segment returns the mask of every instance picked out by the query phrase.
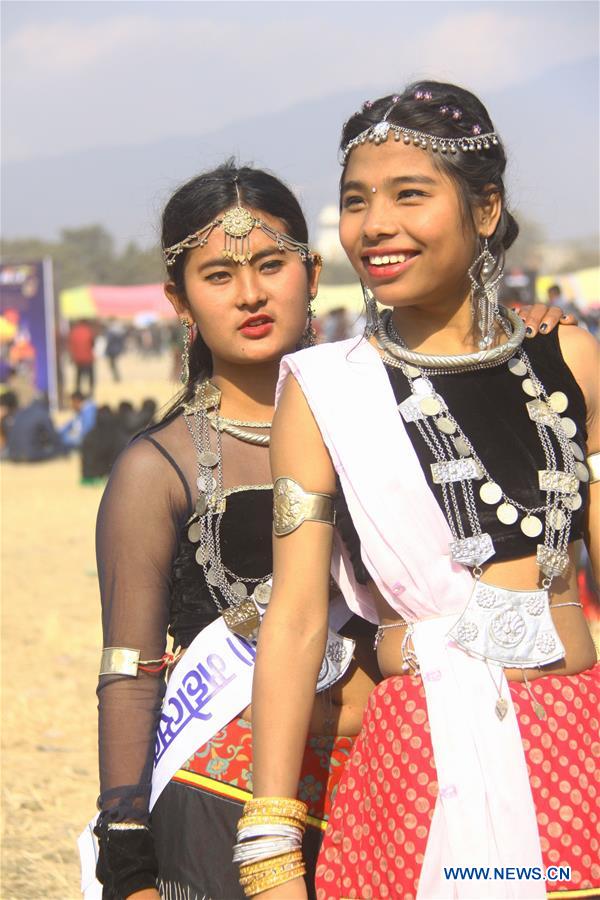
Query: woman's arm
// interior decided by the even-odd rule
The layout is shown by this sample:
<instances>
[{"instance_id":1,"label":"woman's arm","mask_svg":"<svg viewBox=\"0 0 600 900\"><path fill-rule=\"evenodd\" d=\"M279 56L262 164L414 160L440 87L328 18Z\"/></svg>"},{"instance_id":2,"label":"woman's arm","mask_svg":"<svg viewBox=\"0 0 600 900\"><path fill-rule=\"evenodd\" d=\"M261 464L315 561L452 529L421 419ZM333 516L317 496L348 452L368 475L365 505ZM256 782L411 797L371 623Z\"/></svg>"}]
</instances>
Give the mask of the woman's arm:
<instances>
[{"instance_id":1,"label":"woman's arm","mask_svg":"<svg viewBox=\"0 0 600 900\"><path fill-rule=\"evenodd\" d=\"M125 450L114 467L99 510L97 530L97 559L102 603L103 647L127 647L140 652L140 659L160 659L165 649L169 609L171 564L177 549L177 491L184 495L172 468L154 446L142 439ZM108 892L124 898L146 889L149 900L156 897L157 864L152 836L148 826L148 808L156 730L165 684L163 675L139 670L137 675L101 675L98 686L99 716L100 805L102 811L99 824L100 852L98 875ZM127 830L111 828L114 823L130 823L138 827Z\"/></svg>"},{"instance_id":2,"label":"woman's arm","mask_svg":"<svg viewBox=\"0 0 600 900\"><path fill-rule=\"evenodd\" d=\"M320 522L307 521L289 535L274 538L274 570L272 595L260 632L253 688L254 796L296 796L302 760L318 674L325 648L328 616L329 576L332 541L332 526ZM318 428L298 383L291 375L287 380L273 424L271 448L272 480L285 476L295 479L305 491L335 494L335 477L332 464Z\"/></svg>"},{"instance_id":3,"label":"woman's arm","mask_svg":"<svg viewBox=\"0 0 600 900\"><path fill-rule=\"evenodd\" d=\"M254 797L296 797L302 760L318 674L326 644L328 616L329 574L332 543L332 526L321 522L307 521L286 536L274 536L274 571L272 596L260 630L253 688L253 771ZM335 477L332 464L312 414L296 380L289 375L273 423L271 446L272 478L290 477L306 491L335 495ZM261 898L306 898L306 888L302 878L296 879L260 894Z\"/></svg>"},{"instance_id":4,"label":"woman's arm","mask_svg":"<svg viewBox=\"0 0 600 900\"><path fill-rule=\"evenodd\" d=\"M562 355L582 390L586 402L588 438L586 455L600 452L600 344L590 333L579 328L559 328L559 339ZM596 580L600 577L600 482L590 485L590 497L587 511L586 526L586 544Z\"/></svg>"}]
</instances>

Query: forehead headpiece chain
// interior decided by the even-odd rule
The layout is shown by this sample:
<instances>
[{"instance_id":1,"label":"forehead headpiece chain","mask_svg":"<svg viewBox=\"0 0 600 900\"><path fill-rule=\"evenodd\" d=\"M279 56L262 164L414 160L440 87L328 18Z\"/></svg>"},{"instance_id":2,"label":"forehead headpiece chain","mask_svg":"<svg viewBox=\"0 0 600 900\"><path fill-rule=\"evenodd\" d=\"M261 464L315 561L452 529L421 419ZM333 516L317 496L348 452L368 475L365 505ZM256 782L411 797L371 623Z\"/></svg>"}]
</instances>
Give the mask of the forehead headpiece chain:
<instances>
[{"instance_id":1,"label":"forehead headpiece chain","mask_svg":"<svg viewBox=\"0 0 600 900\"><path fill-rule=\"evenodd\" d=\"M352 149L368 142L378 145L386 141L391 134L396 142L402 141L406 145L412 145L444 154L451 153L488 150L499 143L499 136L494 132L483 133L480 125L473 125L472 136L442 137L410 128L405 126L389 122L388 117L400 99L397 95L392 98L392 103L379 122L369 127L347 142L342 149L340 163L344 166ZM462 117L462 110L442 104L439 109L442 118L450 117L458 122ZM418 100L433 100L431 92L417 91L414 98ZM371 108L372 103L368 100L363 106L363 110Z\"/></svg>"},{"instance_id":2,"label":"forehead headpiece chain","mask_svg":"<svg viewBox=\"0 0 600 900\"><path fill-rule=\"evenodd\" d=\"M215 228L222 227L224 235L224 246L222 252L223 257L245 266L253 257L250 245L250 234L256 227L275 242L279 251L289 250L297 252L303 261L321 262L319 255L311 251L308 245L296 240L288 234L277 231L242 205L239 189L236 176L234 180L238 204L202 228L169 247L163 248L163 257L168 268L173 264L179 255L188 249L205 246Z\"/></svg>"}]
</instances>

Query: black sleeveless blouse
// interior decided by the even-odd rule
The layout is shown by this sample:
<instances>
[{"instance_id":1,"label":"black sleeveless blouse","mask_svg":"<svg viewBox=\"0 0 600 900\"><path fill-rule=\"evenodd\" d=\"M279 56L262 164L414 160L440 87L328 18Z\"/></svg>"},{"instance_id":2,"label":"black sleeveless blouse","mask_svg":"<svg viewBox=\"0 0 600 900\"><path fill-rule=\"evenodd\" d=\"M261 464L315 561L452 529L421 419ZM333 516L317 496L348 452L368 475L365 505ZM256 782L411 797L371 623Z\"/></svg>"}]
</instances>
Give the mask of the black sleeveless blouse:
<instances>
[{"instance_id":1,"label":"black sleeveless blouse","mask_svg":"<svg viewBox=\"0 0 600 900\"><path fill-rule=\"evenodd\" d=\"M261 579L272 572L272 519L273 497L272 489L260 489L249 486L242 491L230 493L226 498L226 508L221 522L220 533L221 556L224 565L237 575L244 578ZM220 613L209 591L203 569L194 558L199 545L189 540L188 532L191 524L199 519L194 514L180 531L178 554L173 562L169 633L174 639L175 646L187 647L201 630L217 618ZM224 607L229 604L214 588Z\"/></svg>"},{"instance_id":2,"label":"black sleeveless blouse","mask_svg":"<svg viewBox=\"0 0 600 900\"><path fill-rule=\"evenodd\" d=\"M529 508L543 505L544 497L538 486L538 470L546 468L545 455L534 423L530 420L525 403L531 399L522 389L523 378L513 375L505 364L476 371L432 376L431 381L472 443L491 476L514 499ZM560 390L568 397L568 407L564 414L575 422L578 431L572 440L585 452L587 437L585 399L579 386L563 358L556 329L546 335L540 334L526 341L524 346L535 373L549 394ZM528 538L520 529L518 520L512 525L503 525L496 516L496 507L483 503L478 492L479 482L475 482L474 496L482 531L491 535L496 551L494 561L518 559L535 553L540 538ZM346 502L338 482L337 512L339 529L348 548L358 582L365 584L370 577L361 559L359 538L350 518ZM435 460L421 436L415 423L404 423L429 486L443 511L442 486L433 483L430 466ZM389 366L386 370L398 404L411 395L407 378L399 369ZM579 489L583 501L579 510L573 513L570 540L582 538L584 513L589 491L588 483L582 482Z\"/></svg>"}]
</instances>

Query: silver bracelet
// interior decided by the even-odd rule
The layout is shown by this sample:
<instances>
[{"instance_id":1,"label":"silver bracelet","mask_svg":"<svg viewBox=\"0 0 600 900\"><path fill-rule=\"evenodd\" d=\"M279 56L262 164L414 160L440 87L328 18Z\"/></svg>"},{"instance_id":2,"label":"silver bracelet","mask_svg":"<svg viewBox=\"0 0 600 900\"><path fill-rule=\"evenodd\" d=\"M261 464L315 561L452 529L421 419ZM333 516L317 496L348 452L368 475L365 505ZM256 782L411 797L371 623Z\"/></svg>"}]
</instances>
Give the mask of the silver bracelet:
<instances>
[{"instance_id":1,"label":"silver bracelet","mask_svg":"<svg viewBox=\"0 0 600 900\"><path fill-rule=\"evenodd\" d=\"M234 846L233 859L233 863L245 864L257 862L275 857L290 852L301 849L301 843L300 839L281 838L276 839L259 839L246 842L242 844L239 843Z\"/></svg>"},{"instance_id":2,"label":"silver bracelet","mask_svg":"<svg viewBox=\"0 0 600 900\"><path fill-rule=\"evenodd\" d=\"M578 601L570 601L551 605L550 610L562 607L567 607L571 606L576 607L583 608L583 604Z\"/></svg>"},{"instance_id":3,"label":"silver bracelet","mask_svg":"<svg viewBox=\"0 0 600 900\"><path fill-rule=\"evenodd\" d=\"M303 830L299 827L287 825L257 825L247 826L239 830L237 834L238 843L246 840L254 838L271 837L302 838Z\"/></svg>"},{"instance_id":4,"label":"silver bracelet","mask_svg":"<svg viewBox=\"0 0 600 900\"><path fill-rule=\"evenodd\" d=\"M149 830L149 827L147 825L139 823L121 822L116 822L114 823L109 823L107 827L107 831L118 831L141 830Z\"/></svg>"}]
</instances>

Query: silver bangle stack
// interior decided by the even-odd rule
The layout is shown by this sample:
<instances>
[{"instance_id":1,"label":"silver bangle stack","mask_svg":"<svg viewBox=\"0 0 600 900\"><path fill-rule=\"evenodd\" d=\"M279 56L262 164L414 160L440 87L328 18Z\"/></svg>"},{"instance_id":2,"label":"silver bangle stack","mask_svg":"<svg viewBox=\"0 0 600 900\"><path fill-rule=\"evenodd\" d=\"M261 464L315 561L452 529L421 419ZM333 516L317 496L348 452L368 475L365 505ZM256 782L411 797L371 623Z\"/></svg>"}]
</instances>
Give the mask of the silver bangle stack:
<instances>
[{"instance_id":1,"label":"silver bangle stack","mask_svg":"<svg viewBox=\"0 0 600 900\"><path fill-rule=\"evenodd\" d=\"M234 847L233 862L243 865L257 862L302 849L302 829L291 826L253 826L249 829L241 829L238 834L238 841ZM294 834L281 834L281 828L285 828L289 832L294 832Z\"/></svg>"}]
</instances>

